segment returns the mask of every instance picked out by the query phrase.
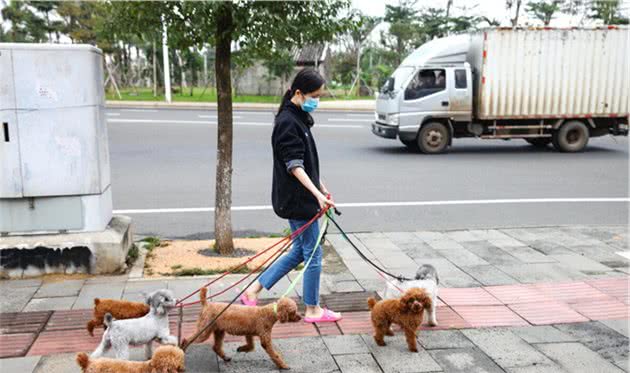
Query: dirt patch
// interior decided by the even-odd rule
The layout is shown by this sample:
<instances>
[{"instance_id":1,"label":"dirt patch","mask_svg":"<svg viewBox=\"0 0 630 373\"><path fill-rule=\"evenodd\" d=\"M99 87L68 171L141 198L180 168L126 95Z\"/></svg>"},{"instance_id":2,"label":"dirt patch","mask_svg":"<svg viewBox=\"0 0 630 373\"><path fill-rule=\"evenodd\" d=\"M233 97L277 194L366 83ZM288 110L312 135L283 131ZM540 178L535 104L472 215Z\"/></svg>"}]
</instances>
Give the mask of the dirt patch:
<instances>
[{"instance_id":1,"label":"dirt patch","mask_svg":"<svg viewBox=\"0 0 630 373\"><path fill-rule=\"evenodd\" d=\"M62 282L68 280L81 280L91 278L96 276L88 274L46 274L46 275L36 277L42 279L43 283L51 283Z\"/></svg>"},{"instance_id":2,"label":"dirt patch","mask_svg":"<svg viewBox=\"0 0 630 373\"><path fill-rule=\"evenodd\" d=\"M145 277L151 277L193 275L206 275L223 272L240 264L246 259L264 250L278 242L279 238L245 238L241 239L234 239L235 248L238 248L236 253L228 257L219 255L214 249L214 240L188 240L162 241L161 245L152 249L145 262ZM275 254L282 245L279 245L249 262L244 270L249 271L253 270ZM271 263L272 258L266 263Z\"/></svg>"}]
</instances>

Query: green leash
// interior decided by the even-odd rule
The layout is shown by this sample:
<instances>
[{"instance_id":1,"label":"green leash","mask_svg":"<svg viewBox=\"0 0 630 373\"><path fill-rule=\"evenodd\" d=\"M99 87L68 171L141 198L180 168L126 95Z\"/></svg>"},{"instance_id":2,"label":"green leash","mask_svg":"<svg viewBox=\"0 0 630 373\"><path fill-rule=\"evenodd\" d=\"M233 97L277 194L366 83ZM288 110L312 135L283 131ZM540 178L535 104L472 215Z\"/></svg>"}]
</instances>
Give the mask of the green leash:
<instances>
[{"instance_id":1,"label":"green leash","mask_svg":"<svg viewBox=\"0 0 630 373\"><path fill-rule=\"evenodd\" d=\"M326 231L328 226L329 216L330 211L327 211L323 218L323 222L317 239L315 245L309 258L302 269L299 273L297 277L292 281L287 289L279 298L286 297L295 287L303 275L310 264L318 247L319 246ZM275 313L277 313L277 301L273 308Z\"/></svg>"}]
</instances>

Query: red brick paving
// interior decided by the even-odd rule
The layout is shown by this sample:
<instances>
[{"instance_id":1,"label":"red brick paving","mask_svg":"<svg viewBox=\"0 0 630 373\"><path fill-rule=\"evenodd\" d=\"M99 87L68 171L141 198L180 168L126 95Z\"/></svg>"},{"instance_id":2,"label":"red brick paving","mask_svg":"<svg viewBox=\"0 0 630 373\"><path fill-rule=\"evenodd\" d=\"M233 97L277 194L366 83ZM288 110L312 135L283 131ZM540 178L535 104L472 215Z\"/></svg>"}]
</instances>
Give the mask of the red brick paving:
<instances>
[{"instance_id":1,"label":"red brick paving","mask_svg":"<svg viewBox=\"0 0 630 373\"><path fill-rule=\"evenodd\" d=\"M458 313L468 323L474 328L482 327L505 326L525 326L529 324L506 306L502 305L490 305L488 306L457 306L453 307L454 311ZM438 322L440 321L438 317Z\"/></svg>"},{"instance_id":2,"label":"red brick paving","mask_svg":"<svg viewBox=\"0 0 630 373\"><path fill-rule=\"evenodd\" d=\"M585 322L590 320L574 311L566 303L551 301L545 301L547 302L524 303L508 305L511 309L526 320L533 325L542 325L564 323Z\"/></svg>"},{"instance_id":3,"label":"red brick paving","mask_svg":"<svg viewBox=\"0 0 630 373\"><path fill-rule=\"evenodd\" d=\"M421 329L440 329L520 325L540 325L610 319L627 319L629 310L628 277L621 277L566 283L550 283L484 287L478 288L440 289L441 301L437 305L439 327L429 327L425 322ZM0 358L16 356L50 354L93 350L101 340L102 329L96 329L94 337L90 337L85 330L85 324L91 317L91 310L74 310L70 311L49 311L0 314ZM273 332L274 338L285 338L305 336L352 334L372 334L372 328L369 312L365 311L343 312L344 318L337 323L308 324L303 322L295 323L277 324ZM194 306L183 311L182 337L190 337L196 330L196 321L200 307ZM338 302L337 306L364 304L356 295L340 303L329 296L331 303ZM170 324L172 333L176 335L180 310L172 310ZM242 341L244 337L226 336L226 341Z\"/></svg>"}]
</instances>

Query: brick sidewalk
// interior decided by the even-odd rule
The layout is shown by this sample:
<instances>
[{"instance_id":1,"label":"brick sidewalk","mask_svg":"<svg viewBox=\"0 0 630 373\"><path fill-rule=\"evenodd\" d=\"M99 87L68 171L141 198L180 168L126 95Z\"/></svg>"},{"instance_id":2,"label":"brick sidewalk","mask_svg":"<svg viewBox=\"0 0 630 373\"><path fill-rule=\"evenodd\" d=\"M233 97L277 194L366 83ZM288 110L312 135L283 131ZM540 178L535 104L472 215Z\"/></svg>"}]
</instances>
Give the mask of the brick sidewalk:
<instances>
[{"instance_id":1,"label":"brick sidewalk","mask_svg":"<svg viewBox=\"0 0 630 373\"><path fill-rule=\"evenodd\" d=\"M371 257L389 270L408 275L421 263L433 263L438 269L442 281L437 328L423 327L418 340L424 348L419 354L407 353L400 333L386 348L377 348L370 337L372 330L365 302L367 296L383 289L383 283L373 270L355 257L356 253L337 235L330 233L328 239L336 250L327 250L325 268L330 269L322 278L322 303L344 312L344 319L337 323L321 325L300 324L278 324L274 330L275 343L295 371L388 372L402 371L489 372L615 372L628 371L628 333L629 293L628 260L618 254L627 244L627 234L619 227L555 227L547 228L397 233L367 233L350 236ZM139 300L139 292L167 287L181 296L200 287L208 278L135 280L122 275L52 283L35 280L0 281L0 367L2 371L51 372L75 371L74 352L93 350L100 340L101 332L90 338L83 327L91 314L92 299L96 296ZM194 346L187 354L187 372L261 372L275 370L259 347L254 354L236 354L234 350L240 338L229 337L227 351L236 359L231 363L219 362L206 344ZM192 307L184 312L182 328L184 336L193 334L198 308ZM289 274L273 291L264 294L268 303L285 289L294 274ZM174 332L178 317L171 315L171 327ZM292 296L299 299L302 290L298 286ZM232 283L239 276L230 276L224 283ZM220 300L231 299L235 294L227 293ZM134 357L141 358L141 351L134 351Z\"/></svg>"}]
</instances>

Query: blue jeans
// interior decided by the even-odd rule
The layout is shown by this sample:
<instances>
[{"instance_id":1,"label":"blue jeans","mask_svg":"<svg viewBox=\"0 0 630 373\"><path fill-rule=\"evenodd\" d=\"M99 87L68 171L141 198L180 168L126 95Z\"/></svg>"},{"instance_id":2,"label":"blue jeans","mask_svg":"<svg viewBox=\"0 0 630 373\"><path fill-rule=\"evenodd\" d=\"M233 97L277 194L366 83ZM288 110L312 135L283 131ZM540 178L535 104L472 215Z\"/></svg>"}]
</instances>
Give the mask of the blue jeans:
<instances>
[{"instance_id":1,"label":"blue jeans","mask_svg":"<svg viewBox=\"0 0 630 373\"><path fill-rule=\"evenodd\" d=\"M321 247L317 241L319 234L319 225L316 220L300 235L296 238L290 251L277 260L271 267L267 268L263 274L259 279L261 285L268 290L278 281L290 271L303 262L307 262L315 246L316 251L310 264L305 271L303 278L303 300L305 305L310 306L315 306L319 304L319 293L320 279L322 264L322 251ZM293 232L300 228L308 222L307 220L289 220L290 227Z\"/></svg>"}]
</instances>

